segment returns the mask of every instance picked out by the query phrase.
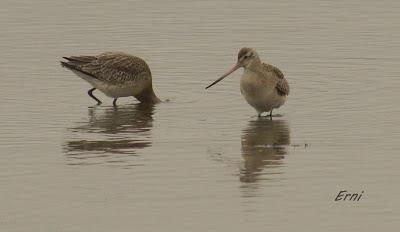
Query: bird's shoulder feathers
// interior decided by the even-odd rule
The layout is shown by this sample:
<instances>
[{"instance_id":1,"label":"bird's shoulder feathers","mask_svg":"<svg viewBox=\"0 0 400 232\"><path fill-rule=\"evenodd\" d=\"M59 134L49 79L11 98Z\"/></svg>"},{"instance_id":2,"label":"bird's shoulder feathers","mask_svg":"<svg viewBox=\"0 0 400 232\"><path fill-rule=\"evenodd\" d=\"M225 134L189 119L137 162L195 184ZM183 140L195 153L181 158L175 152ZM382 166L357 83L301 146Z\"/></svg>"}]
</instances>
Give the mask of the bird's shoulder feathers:
<instances>
[{"instance_id":1,"label":"bird's shoulder feathers","mask_svg":"<svg viewBox=\"0 0 400 232\"><path fill-rule=\"evenodd\" d=\"M277 90L278 94L282 96L288 96L290 91L289 84L285 78L284 75L280 69L275 66L269 64L263 63L263 67L265 71L270 72L274 75L271 76L276 80L276 84L275 89Z\"/></svg>"},{"instance_id":2,"label":"bird's shoulder feathers","mask_svg":"<svg viewBox=\"0 0 400 232\"><path fill-rule=\"evenodd\" d=\"M79 56L63 57L69 62L62 62L63 66L83 73L104 82L115 84L119 84L124 83L127 81L134 81L140 75L144 73L148 75L146 76L151 76L150 68L144 60L138 57L130 55L120 52L106 52L96 56Z\"/></svg>"}]
</instances>

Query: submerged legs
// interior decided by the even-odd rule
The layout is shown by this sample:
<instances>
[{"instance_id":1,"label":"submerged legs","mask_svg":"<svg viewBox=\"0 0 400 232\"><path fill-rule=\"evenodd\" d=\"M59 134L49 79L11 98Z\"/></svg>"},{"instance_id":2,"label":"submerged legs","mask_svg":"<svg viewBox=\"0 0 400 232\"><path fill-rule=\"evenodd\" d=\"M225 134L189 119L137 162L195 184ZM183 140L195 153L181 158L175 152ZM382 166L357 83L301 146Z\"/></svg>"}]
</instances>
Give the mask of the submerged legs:
<instances>
[{"instance_id":1,"label":"submerged legs","mask_svg":"<svg viewBox=\"0 0 400 232\"><path fill-rule=\"evenodd\" d=\"M102 103L102 101L101 101L93 95L93 91L97 89L95 88L93 88L88 91L88 95L93 98L93 99L97 101L97 105L103 104ZM116 105L117 99L117 98L114 98L113 103L114 106L118 106Z\"/></svg>"},{"instance_id":2,"label":"submerged legs","mask_svg":"<svg viewBox=\"0 0 400 232\"><path fill-rule=\"evenodd\" d=\"M88 91L88 95L94 99L95 100L96 100L98 105L100 105L102 102L91 93L95 90L97 89L95 88L93 88Z\"/></svg>"},{"instance_id":3,"label":"submerged legs","mask_svg":"<svg viewBox=\"0 0 400 232\"><path fill-rule=\"evenodd\" d=\"M260 118L261 117L270 117L272 120L272 111L271 109L270 113L264 116L262 116L262 113L264 112L258 113L258 117Z\"/></svg>"}]
</instances>

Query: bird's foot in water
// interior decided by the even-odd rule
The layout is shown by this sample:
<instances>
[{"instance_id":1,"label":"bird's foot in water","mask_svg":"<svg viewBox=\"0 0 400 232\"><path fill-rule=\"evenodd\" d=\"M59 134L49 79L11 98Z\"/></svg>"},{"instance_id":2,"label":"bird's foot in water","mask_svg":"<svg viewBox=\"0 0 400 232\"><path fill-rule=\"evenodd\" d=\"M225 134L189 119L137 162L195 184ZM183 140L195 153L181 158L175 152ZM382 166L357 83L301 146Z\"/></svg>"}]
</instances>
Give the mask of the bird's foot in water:
<instances>
[{"instance_id":1,"label":"bird's foot in water","mask_svg":"<svg viewBox=\"0 0 400 232\"><path fill-rule=\"evenodd\" d=\"M268 113L264 115L261 113L259 113L258 116L260 118L264 118L271 117L269 118L276 117L283 117L283 115L279 114L272 114Z\"/></svg>"}]
</instances>

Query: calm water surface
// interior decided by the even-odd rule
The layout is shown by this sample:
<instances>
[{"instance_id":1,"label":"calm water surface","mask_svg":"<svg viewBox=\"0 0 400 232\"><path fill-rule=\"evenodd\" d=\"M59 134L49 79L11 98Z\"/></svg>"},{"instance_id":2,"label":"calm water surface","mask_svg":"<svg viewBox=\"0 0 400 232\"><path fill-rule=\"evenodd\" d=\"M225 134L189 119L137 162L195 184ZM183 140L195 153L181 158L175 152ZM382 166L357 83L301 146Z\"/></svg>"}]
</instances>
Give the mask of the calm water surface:
<instances>
[{"instance_id":1,"label":"calm water surface","mask_svg":"<svg viewBox=\"0 0 400 232\"><path fill-rule=\"evenodd\" d=\"M0 86L0 186L0 231L361 231L389 230L399 228L400 192L399 184L400 112L398 101L400 50L400 2L394 0L382 1L282 1L268 3L264 1L165 1L53 1L3 0L0 4L0 74L2 82ZM58 65L61 56L99 53L104 51L123 51L145 58L152 70L155 90L161 98L171 101L150 108L139 104L132 98L120 99L118 108L112 108L112 100L97 92L105 104L98 106L86 95L89 85ZM274 113L282 115L272 120L255 117L256 113L243 99L238 88L241 70L209 90L203 90L235 61L237 52L243 45L256 48L263 60L279 67L290 82L292 91L287 104ZM365 193L360 202L333 202L340 190Z\"/></svg>"}]
</instances>

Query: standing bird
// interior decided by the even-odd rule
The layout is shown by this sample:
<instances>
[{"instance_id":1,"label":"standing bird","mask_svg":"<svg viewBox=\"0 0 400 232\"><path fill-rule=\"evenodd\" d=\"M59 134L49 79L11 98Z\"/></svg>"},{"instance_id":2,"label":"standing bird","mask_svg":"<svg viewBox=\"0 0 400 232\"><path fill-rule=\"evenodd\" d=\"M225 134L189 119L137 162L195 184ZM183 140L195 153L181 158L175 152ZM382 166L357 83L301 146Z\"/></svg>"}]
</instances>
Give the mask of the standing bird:
<instances>
[{"instance_id":1,"label":"standing bird","mask_svg":"<svg viewBox=\"0 0 400 232\"><path fill-rule=\"evenodd\" d=\"M62 57L67 60L67 62L61 61L62 66L72 71L77 75L91 84L94 87L88 91L88 95L101 104L102 102L92 94L94 90L98 89L106 95L114 99L112 104L116 107L116 102L119 97L133 96L139 101L144 103L153 104L161 102L159 98L154 93L152 85L152 77L150 69L144 60L138 57L119 52L106 52L96 56L80 56Z\"/></svg>"},{"instance_id":2,"label":"standing bird","mask_svg":"<svg viewBox=\"0 0 400 232\"><path fill-rule=\"evenodd\" d=\"M256 51L250 48L243 48L239 50L237 63L221 77L205 88L207 89L214 85L241 67L244 67L244 72L241 78L240 85L240 89L242 94L248 103L258 112L259 118L263 112L270 112L269 116L272 117L272 109L278 108L284 104L289 93L289 85L282 72L276 67L270 64L262 63Z\"/></svg>"}]
</instances>

